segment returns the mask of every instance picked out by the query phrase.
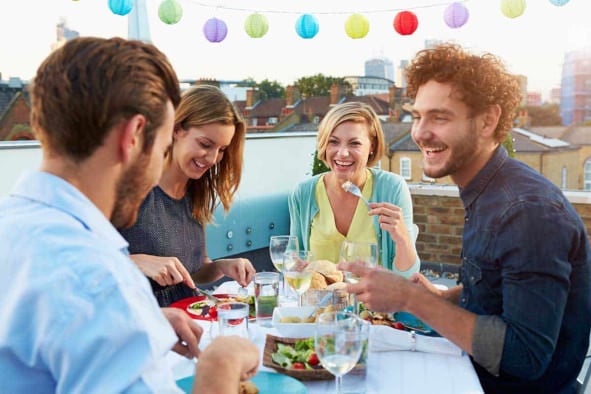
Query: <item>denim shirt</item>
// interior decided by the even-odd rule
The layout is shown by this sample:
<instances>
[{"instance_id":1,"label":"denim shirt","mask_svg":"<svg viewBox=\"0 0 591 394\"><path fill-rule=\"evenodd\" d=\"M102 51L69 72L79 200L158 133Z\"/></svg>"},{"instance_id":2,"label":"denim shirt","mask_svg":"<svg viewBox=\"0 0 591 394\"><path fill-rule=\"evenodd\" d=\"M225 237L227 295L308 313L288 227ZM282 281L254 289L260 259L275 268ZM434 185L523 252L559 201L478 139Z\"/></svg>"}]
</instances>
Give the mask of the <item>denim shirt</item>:
<instances>
[{"instance_id":1,"label":"denim shirt","mask_svg":"<svg viewBox=\"0 0 591 394\"><path fill-rule=\"evenodd\" d=\"M465 210L461 275L460 279L463 286L459 305L478 315L473 338L473 362L486 393L575 393L575 382L588 348L591 323L591 255L586 230L578 214L559 189L534 170L509 156L503 147L499 147L486 165L460 194Z\"/></svg>"}]
</instances>

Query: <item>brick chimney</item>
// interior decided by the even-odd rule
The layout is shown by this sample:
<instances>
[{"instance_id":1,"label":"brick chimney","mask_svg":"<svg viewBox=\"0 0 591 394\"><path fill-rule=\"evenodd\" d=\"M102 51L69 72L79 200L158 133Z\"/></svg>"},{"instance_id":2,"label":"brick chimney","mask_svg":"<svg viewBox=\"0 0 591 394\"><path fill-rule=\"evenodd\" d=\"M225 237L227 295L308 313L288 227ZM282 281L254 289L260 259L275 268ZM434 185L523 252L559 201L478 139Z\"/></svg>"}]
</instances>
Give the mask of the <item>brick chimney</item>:
<instances>
[{"instance_id":1,"label":"brick chimney","mask_svg":"<svg viewBox=\"0 0 591 394\"><path fill-rule=\"evenodd\" d=\"M256 103L257 99L257 93L255 88L252 88L246 91L246 106L247 108L251 107Z\"/></svg>"},{"instance_id":2,"label":"brick chimney","mask_svg":"<svg viewBox=\"0 0 591 394\"><path fill-rule=\"evenodd\" d=\"M393 83L389 88L389 95L388 99L389 107L391 108L395 108L396 88L396 87Z\"/></svg>"},{"instance_id":3,"label":"brick chimney","mask_svg":"<svg viewBox=\"0 0 591 394\"><path fill-rule=\"evenodd\" d=\"M299 89L295 86L294 85L290 85L286 87L286 106L293 106L296 101L300 99Z\"/></svg>"},{"instance_id":4,"label":"brick chimney","mask_svg":"<svg viewBox=\"0 0 591 394\"><path fill-rule=\"evenodd\" d=\"M331 85L330 92L330 104L333 105L338 103L340 99L340 87L338 84L334 83Z\"/></svg>"}]
</instances>

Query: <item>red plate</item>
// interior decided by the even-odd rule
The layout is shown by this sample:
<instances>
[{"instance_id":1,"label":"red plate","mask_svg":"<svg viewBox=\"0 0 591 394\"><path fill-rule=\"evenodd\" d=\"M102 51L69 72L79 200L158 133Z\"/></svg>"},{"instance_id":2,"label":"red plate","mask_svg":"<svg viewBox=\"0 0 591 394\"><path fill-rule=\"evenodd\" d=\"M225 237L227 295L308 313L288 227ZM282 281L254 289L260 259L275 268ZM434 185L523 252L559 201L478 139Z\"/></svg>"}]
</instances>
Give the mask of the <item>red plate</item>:
<instances>
[{"instance_id":1,"label":"red plate","mask_svg":"<svg viewBox=\"0 0 591 394\"><path fill-rule=\"evenodd\" d=\"M217 321L217 308L212 301L207 300L206 296L193 296L195 297L190 297L174 302L169 306L184 310L191 318L200 320ZM237 301L237 295L221 294L214 294L215 297L228 302ZM249 296L249 311L249 318L251 319L255 317L254 306L254 297ZM239 302L244 302L240 300Z\"/></svg>"}]
</instances>

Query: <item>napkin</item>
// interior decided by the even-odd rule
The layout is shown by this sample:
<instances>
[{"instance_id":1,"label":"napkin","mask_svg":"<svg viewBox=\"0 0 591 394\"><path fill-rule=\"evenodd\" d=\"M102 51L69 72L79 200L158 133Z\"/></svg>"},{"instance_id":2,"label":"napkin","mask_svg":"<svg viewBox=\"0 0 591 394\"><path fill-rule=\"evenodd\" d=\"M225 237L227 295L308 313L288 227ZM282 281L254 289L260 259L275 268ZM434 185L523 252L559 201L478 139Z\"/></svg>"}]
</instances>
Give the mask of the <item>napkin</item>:
<instances>
[{"instance_id":1,"label":"napkin","mask_svg":"<svg viewBox=\"0 0 591 394\"><path fill-rule=\"evenodd\" d=\"M462 356L463 352L459 347L442 337L431 337L418 334L415 334L413 340L413 334L407 331L395 329L384 325L372 325L370 328L370 350L375 352L405 350L451 355Z\"/></svg>"}]
</instances>

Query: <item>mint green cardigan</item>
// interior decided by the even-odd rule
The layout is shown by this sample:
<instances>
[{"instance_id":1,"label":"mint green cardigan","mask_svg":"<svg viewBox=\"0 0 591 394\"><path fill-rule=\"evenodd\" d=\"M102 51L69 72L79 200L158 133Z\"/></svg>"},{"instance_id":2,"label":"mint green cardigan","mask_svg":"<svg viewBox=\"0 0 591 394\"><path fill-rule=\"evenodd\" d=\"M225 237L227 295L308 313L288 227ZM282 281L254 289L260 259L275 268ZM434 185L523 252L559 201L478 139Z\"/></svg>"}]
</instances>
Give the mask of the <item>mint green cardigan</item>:
<instances>
[{"instance_id":1,"label":"mint green cardigan","mask_svg":"<svg viewBox=\"0 0 591 394\"><path fill-rule=\"evenodd\" d=\"M312 220L319 210L315 195L315 187L321 176L317 175L300 183L291 194L289 198L290 226L290 234L298 237L300 249L308 250ZM406 226L409 232L413 232L413 214L412 201L409 189L405 181L400 175L374 168L370 168L373 178L373 189L369 202L388 202L398 206L402 209ZM393 266L394 259L396 252L396 245L387 231L380 229L377 216L373 216L374 224L380 251L380 259L383 266L404 277L408 277L420 269L420 260L417 253L417 260L407 271L400 271ZM410 234L411 239L415 239L416 235Z\"/></svg>"}]
</instances>

